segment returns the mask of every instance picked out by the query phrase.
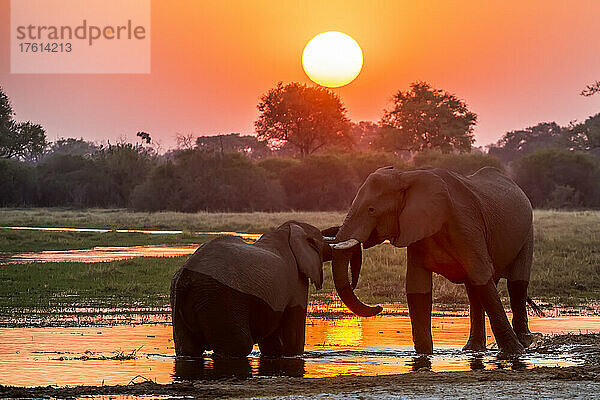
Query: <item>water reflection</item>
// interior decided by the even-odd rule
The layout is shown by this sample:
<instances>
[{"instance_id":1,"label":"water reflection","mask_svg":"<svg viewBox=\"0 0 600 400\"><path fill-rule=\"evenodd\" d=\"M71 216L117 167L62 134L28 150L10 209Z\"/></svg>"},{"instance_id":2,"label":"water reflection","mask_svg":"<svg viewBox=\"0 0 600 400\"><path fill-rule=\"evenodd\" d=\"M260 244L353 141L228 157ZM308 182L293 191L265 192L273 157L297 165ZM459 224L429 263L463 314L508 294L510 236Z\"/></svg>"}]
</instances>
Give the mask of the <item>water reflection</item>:
<instances>
[{"instance_id":1,"label":"water reflection","mask_svg":"<svg viewBox=\"0 0 600 400\"><path fill-rule=\"evenodd\" d=\"M431 370L432 364L430 358L430 356L422 355L420 356L414 357L410 363L409 361L409 365L411 365L411 369L414 373L415 372L423 370Z\"/></svg>"},{"instance_id":2,"label":"water reflection","mask_svg":"<svg viewBox=\"0 0 600 400\"><path fill-rule=\"evenodd\" d=\"M141 257L173 257L193 254L199 245L194 243L186 245L165 245L131 246L122 247L116 246L100 246L89 249L67 250L55 250L7 255L0 258L0 265L36 262L83 262L87 263L113 261ZM164 235L181 234L184 231L174 230L149 230L119 229L115 230L105 229L78 228L42 227L0 227L0 229L24 230L59 231L86 233L86 232L103 233L111 232L126 233L160 234ZM216 231L214 232L193 232L191 234L215 236L226 235L239 237L248 242L255 242L262 234Z\"/></svg>"},{"instance_id":3,"label":"water reflection","mask_svg":"<svg viewBox=\"0 0 600 400\"><path fill-rule=\"evenodd\" d=\"M485 365L483 362L483 357L480 355L474 355L476 356L472 356L469 360L469 365L471 370L478 370L485 369Z\"/></svg>"},{"instance_id":4,"label":"water reflection","mask_svg":"<svg viewBox=\"0 0 600 400\"><path fill-rule=\"evenodd\" d=\"M112 261L128 259L139 257L173 257L192 254L197 250L199 244L192 244L188 245L156 245L119 247L115 246L105 247L99 246L91 249L75 250L45 251L34 253L24 253L12 255L10 257L0 260L0 264L16 264L34 262L84 262L88 263Z\"/></svg>"},{"instance_id":5,"label":"water reflection","mask_svg":"<svg viewBox=\"0 0 600 400\"><path fill-rule=\"evenodd\" d=\"M160 383L191 379L215 379L233 376L240 378L263 376L300 376L313 378L355 374L360 375L394 374L428 369L434 372L487 369L520 369L541 366L564 366L577 365L583 362L583 353L570 348L542 352L530 351L517 358L502 358L493 350L474 353L461 350L469 334L469 316L451 316L442 314L433 318L434 355L420 357L414 353L410 332L410 320L407 316L387 315L370 318L347 317L335 319L311 316L307 320L305 353L301 358L271 359L261 358L257 347L247 359L231 360L205 358L201 360L175 360L171 328L170 324L32 328L0 328L0 384L24 386L53 385L102 385L127 384L134 376L141 375ZM546 318L530 317L531 329L545 334L586 331L600 333L600 317ZM120 356L134 353L133 358Z\"/></svg>"},{"instance_id":6,"label":"water reflection","mask_svg":"<svg viewBox=\"0 0 600 400\"><path fill-rule=\"evenodd\" d=\"M233 377L240 379L249 378L253 376L277 376L300 377L305 376L305 361L301 358L285 358L277 359L261 357L252 357L248 358L229 359L217 358L204 358L200 359L180 358L175 359L173 376L175 380L209 380Z\"/></svg>"}]
</instances>

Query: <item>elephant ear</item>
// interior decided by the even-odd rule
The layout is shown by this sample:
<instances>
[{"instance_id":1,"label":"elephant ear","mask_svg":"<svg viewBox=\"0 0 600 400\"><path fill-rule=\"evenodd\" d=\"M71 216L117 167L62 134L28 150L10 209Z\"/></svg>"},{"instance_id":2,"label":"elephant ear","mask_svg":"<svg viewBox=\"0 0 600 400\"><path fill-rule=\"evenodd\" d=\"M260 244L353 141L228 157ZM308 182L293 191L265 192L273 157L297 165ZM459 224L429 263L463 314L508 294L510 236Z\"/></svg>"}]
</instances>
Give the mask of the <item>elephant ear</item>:
<instances>
[{"instance_id":1,"label":"elephant ear","mask_svg":"<svg viewBox=\"0 0 600 400\"><path fill-rule=\"evenodd\" d=\"M447 219L451 203L449 192L446 183L437 175L428 171L410 171L402 174L402 181L407 183L403 199L404 206L399 205L398 212L398 223L399 235L394 245L398 247L406 247L411 244L434 234L440 230Z\"/></svg>"},{"instance_id":2,"label":"elephant ear","mask_svg":"<svg viewBox=\"0 0 600 400\"><path fill-rule=\"evenodd\" d=\"M321 289L323 281L322 259L318 249L319 243L310 243L313 239L309 237L302 227L295 224L290 224L290 232L289 243L294 256L296 260L299 271L302 273L312 281L317 289Z\"/></svg>"}]
</instances>

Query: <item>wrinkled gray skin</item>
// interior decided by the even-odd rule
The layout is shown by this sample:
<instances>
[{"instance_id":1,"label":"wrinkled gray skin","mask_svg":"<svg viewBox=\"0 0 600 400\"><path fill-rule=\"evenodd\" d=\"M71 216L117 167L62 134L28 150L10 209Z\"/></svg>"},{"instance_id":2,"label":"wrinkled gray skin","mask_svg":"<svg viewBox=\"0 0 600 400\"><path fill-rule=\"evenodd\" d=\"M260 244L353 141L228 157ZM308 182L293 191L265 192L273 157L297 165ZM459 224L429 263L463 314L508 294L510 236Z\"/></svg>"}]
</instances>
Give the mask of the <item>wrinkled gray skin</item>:
<instances>
[{"instance_id":1,"label":"wrinkled gray skin","mask_svg":"<svg viewBox=\"0 0 600 400\"><path fill-rule=\"evenodd\" d=\"M380 169L370 175L359 190L345 219L336 236L336 243L356 238L366 249L387 240L397 247L407 247L407 265L406 290L412 327L415 350L420 353L432 353L431 322L431 303L432 271L437 273L456 283L465 283L470 303L471 325L470 337L465 350L480 350L485 348L485 311L489 316L494 336L502 352L519 353L531 343L525 306L533 252L532 208L528 198L516 184L496 168L486 167L467 177L441 169L433 169L404 172L389 167ZM348 261L360 245L343 250L333 250L333 275L337 291L344 303L356 314L365 316L376 315L382 308L367 306L359 301L352 290L356 285L360 266L352 267L353 281L351 286L348 281ZM507 278L513 313L513 327L509 323L496 289L499 278Z\"/></svg>"},{"instance_id":2,"label":"wrinkled gray skin","mask_svg":"<svg viewBox=\"0 0 600 400\"><path fill-rule=\"evenodd\" d=\"M177 356L200 357L204 350L212 349L216 355L227 357L244 357L250 353L254 344L258 343L263 355L275 357L302 354L304 346L304 335L309 279L320 289L323 278L322 263L331 259L331 250L318 229L308 224L293 221L289 221L266 233L255 244L248 244L236 237L224 236L203 244L174 275L171 285L171 299L174 341Z\"/></svg>"}]
</instances>

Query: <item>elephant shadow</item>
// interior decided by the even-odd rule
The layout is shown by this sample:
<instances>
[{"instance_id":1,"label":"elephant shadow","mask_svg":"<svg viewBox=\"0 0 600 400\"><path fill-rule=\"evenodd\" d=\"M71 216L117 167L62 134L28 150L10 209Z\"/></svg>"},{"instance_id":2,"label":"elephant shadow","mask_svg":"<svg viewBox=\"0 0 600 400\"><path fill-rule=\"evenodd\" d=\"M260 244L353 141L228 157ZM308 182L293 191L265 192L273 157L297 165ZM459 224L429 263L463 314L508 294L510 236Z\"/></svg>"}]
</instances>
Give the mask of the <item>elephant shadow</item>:
<instances>
[{"instance_id":1,"label":"elephant shadow","mask_svg":"<svg viewBox=\"0 0 600 400\"><path fill-rule=\"evenodd\" d=\"M247 379L253 376L277 376L300 377L304 376L305 372L305 361L300 358L271 358L262 357L252 360L252 364L249 358L175 358L173 378L176 380L214 380L233 377L239 379ZM257 360L257 366L253 360Z\"/></svg>"}]
</instances>

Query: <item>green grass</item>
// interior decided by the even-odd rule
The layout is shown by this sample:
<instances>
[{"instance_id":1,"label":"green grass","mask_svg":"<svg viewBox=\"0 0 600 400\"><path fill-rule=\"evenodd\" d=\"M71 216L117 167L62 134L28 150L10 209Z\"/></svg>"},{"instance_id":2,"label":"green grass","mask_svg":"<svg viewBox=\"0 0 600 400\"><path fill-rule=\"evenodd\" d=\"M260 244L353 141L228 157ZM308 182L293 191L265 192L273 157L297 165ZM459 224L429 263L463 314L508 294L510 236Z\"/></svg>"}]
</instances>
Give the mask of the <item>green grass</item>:
<instances>
[{"instance_id":1,"label":"green grass","mask_svg":"<svg viewBox=\"0 0 600 400\"><path fill-rule=\"evenodd\" d=\"M0 226L70 227L121 229L168 229L190 231L233 231L253 233L260 233L277 226L288 220L297 220L312 224L320 228L324 228L341 224L345 215L343 212L286 212L268 213L264 212L246 213L214 213L202 212L198 213L164 212L151 213L133 212L122 209L88 209L84 210L55 208L0 208Z\"/></svg>"},{"instance_id":2,"label":"green grass","mask_svg":"<svg viewBox=\"0 0 600 400\"><path fill-rule=\"evenodd\" d=\"M600 211L561 212L555 211L536 211L534 215L535 238L534 255L534 262L530 287L531 296L538 297L555 298L558 302L565 303L577 302L583 299L600 299Z\"/></svg>"},{"instance_id":3,"label":"green grass","mask_svg":"<svg viewBox=\"0 0 600 400\"><path fill-rule=\"evenodd\" d=\"M0 266L0 313L6 316L21 312L25 308L53 308L77 305L120 307L135 305L152 307L168 305L168 290L172 273L182 264L186 257L172 258L144 258L95 264L81 263L36 263ZM547 211L535 211L535 251L530 293L534 297L562 303L579 303L600 299L600 211L569 212ZM110 210L75 211L71 210L6 210L0 210L0 225L30 225L57 226L60 220L64 226L107 227L114 228L119 220L123 223L117 227L182 229L185 219L194 230L240 230L259 232L288 219L307 221L321 227L330 226L342 220L342 213L320 213L188 214L172 213L144 214ZM361 300L370 303L405 302L404 279L406 268L406 251L387 244L364 251L364 262L357 293ZM18 241L23 240L22 248L33 248L38 240L42 249L51 243L65 247L82 248L93 243L112 244L146 244L177 240L191 240L197 237L190 234L161 236L134 234L95 234L84 237L79 234L58 235L50 239L54 234L26 231L14 241L12 249L18 248ZM455 285L436 275L434 279L434 298L437 304L466 304L466 297L463 285ZM328 263L325 267L325 282L323 290L311 294L313 300L322 300L335 293ZM37 213L43 216L37 225L34 216ZM505 286L501 285L499 290L506 296ZM8 243L9 239L1 238L0 243ZM0 236L6 232L0 229Z\"/></svg>"},{"instance_id":4,"label":"green grass","mask_svg":"<svg viewBox=\"0 0 600 400\"><path fill-rule=\"evenodd\" d=\"M9 316L19 315L27 310L40 310L70 307L154 307L167 305L171 275L188 257L159 258L147 257L103 263L38 263L7 265L0 268L0 315Z\"/></svg>"}]
</instances>

